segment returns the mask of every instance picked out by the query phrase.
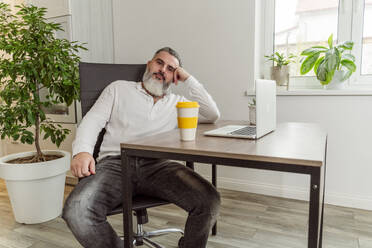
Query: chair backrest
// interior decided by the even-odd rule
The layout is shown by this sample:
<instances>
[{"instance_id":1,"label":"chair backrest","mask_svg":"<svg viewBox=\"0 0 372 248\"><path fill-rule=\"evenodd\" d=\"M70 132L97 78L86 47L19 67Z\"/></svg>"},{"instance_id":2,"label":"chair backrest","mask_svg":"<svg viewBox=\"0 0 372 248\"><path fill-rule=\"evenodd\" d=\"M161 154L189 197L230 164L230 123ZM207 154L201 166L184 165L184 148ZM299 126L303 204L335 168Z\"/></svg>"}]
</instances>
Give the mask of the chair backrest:
<instances>
[{"instance_id":1,"label":"chair backrest","mask_svg":"<svg viewBox=\"0 0 372 248\"><path fill-rule=\"evenodd\" d=\"M84 117L93 105L105 87L114 81L119 80L133 81L138 82L142 81L142 77L146 69L146 64L112 64L90 63L85 63L81 62L79 66L80 84L80 96L81 100L82 116ZM105 131L104 128L100 133L98 137L97 142L94 149L93 157L96 159L98 155Z\"/></svg>"}]
</instances>

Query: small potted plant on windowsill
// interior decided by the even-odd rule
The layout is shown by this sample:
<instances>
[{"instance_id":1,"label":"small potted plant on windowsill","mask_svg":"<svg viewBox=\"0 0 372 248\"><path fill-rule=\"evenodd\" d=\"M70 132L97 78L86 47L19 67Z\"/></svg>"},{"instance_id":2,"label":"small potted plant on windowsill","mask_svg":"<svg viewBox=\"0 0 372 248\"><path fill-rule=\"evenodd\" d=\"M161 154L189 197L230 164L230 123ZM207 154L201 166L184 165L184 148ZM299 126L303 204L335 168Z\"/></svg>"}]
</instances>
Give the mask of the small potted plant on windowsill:
<instances>
[{"instance_id":1,"label":"small potted plant on windowsill","mask_svg":"<svg viewBox=\"0 0 372 248\"><path fill-rule=\"evenodd\" d=\"M0 116L0 131L1 139L8 137L15 141L19 140L23 143L35 144L35 152L28 152L8 155L0 159L0 178L5 179L16 222L22 223L40 223L57 217L62 211L65 178L70 164L70 153L61 150L45 151L41 150L39 141L41 136L45 139L50 139L58 147L70 131L47 119L44 110L51 105L64 103L70 105L79 98L79 88L78 64L80 59L75 53L85 48L78 44L64 39L55 38L54 32L62 30L59 24L47 23L45 17L46 9L33 6L15 6L20 10L13 16L8 5L0 3ZM46 99L42 100L39 93L42 88L47 92Z\"/></svg>"},{"instance_id":2,"label":"small potted plant on windowsill","mask_svg":"<svg viewBox=\"0 0 372 248\"><path fill-rule=\"evenodd\" d=\"M283 53L275 52L275 53L269 56L265 56L265 59L266 57L268 61L273 61L275 65L271 67L271 79L275 80L278 86L288 86L289 80L289 64L295 61L293 60L296 56L292 54L287 55L286 57Z\"/></svg>"},{"instance_id":3,"label":"small potted plant on windowsill","mask_svg":"<svg viewBox=\"0 0 372 248\"><path fill-rule=\"evenodd\" d=\"M301 55L306 57L301 65L301 75L308 73L312 68L317 78L325 89L341 89L345 87L345 82L352 74L356 70L355 57L351 54L345 52L347 51L351 51L354 43L351 41L346 41L340 44L336 45L333 44L333 34L331 34L328 39L328 48L324 46L314 46L307 49L302 52Z\"/></svg>"},{"instance_id":4,"label":"small potted plant on windowsill","mask_svg":"<svg viewBox=\"0 0 372 248\"><path fill-rule=\"evenodd\" d=\"M253 96L251 103L250 101L248 106L249 108L249 120L251 125L256 125L256 100Z\"/></svg>"}]
</instances>

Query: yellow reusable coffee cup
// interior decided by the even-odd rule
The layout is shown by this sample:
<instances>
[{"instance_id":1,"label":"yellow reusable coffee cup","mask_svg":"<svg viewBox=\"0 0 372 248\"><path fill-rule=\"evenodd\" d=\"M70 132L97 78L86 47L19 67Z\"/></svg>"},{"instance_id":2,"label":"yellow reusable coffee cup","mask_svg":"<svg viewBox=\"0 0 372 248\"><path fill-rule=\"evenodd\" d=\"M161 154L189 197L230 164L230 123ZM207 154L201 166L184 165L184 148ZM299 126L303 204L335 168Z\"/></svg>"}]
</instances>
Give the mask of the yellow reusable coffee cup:
<instances>
[{"instance_id":1,"label":"yellow reusable coffee cup","mask_svg":"<svg viewBox=\"0 0 372 248\"><path fill-rule=\"evenodd\" d=\"M180 130L180 134L181 140L186 141L190 141L195 140L196 131L198 120L199 104L196 102L178 102L176 106L177 107L178 119L178 127Z\"/></svg>"}]
</instances>

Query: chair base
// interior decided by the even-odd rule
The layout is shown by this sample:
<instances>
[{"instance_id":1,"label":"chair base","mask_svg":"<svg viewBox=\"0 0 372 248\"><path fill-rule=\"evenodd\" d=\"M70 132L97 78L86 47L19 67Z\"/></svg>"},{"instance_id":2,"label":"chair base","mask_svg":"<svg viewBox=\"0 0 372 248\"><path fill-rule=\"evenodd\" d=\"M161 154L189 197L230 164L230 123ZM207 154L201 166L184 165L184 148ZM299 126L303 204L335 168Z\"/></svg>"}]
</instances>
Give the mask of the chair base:
<instances>
[{"instance_id":1,"label":"chair base","mask_svg":"<svg viewBox=\"0 0 372 248\"><path fill-rule=\"evenodd\" d=\"M140 246L145 245L152 248L165 248L165 247L154 241L150 240L151 237L155 237L160 236L171 233L181 233L183 237L184 233L182 229L174 228L170 228L157 230L148 232L144 231L142 231L142 225L139 224L137 227L137 232L134 236L135 240L134 238L133 244L136 246Z\"/></svg>"}]
</instances>

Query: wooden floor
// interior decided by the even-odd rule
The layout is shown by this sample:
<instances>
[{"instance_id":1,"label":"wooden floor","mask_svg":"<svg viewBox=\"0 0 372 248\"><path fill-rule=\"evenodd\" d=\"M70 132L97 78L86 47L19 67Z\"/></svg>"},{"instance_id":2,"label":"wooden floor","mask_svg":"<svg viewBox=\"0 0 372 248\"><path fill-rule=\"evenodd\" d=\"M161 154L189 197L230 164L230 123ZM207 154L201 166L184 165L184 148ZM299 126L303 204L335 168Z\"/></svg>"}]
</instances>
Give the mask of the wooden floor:
<instances>
[{"instance_id":1,"label":"wooden floor","mask_svg":"<svg viewBox=\"0 0 372 248\"><path fill-rule=\"evenodd\" d=\"M259 248L289 248L306 247L307 241L307 226L308 206L306 202L266 196L229 190L221 190L222 204L218 225L218 236L210 236L207 247L214 248ZM13 216L4 181L0 180L0 248L38 248L81 247L75 239L61 218L56 219L42 224L32 225L17 224ZM367 211L326 205L325 210L324 222L323 247L330 248L372 248L372 211ZM146 226L146 230L150 230L168 227L183 227L186 217L186 212L173 205L169 205L148 210L150 222ZM154 239L166 247L176 247L179 235L171 234ZM122 234L122 215L117 215L108 219L118 233ZM66 186L66 197L73 187Z\"/></svg>"}]
</instances>

